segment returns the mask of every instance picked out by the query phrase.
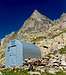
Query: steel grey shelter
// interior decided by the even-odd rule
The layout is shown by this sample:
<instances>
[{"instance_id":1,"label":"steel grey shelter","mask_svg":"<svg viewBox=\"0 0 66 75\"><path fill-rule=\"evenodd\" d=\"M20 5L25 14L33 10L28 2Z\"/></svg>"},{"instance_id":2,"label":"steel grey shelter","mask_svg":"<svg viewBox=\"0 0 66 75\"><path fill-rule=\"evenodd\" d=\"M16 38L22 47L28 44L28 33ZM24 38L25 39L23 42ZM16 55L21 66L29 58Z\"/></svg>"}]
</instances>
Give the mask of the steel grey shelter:
<instances>
[{"instance_id":1,"label":"steel grey shelter","mask_svg":"<svg viewBox=\"0 0 66 75\"><path fill-rule=\"evenodd\" d=\"M5 53L5 63L6 67L10 67L22 65L23 63L23 45L20 41L15 39L15 40L10 41L7 46Z\"/></svg>"},{"instance_id":2,"label":"steel grey shelter","mask_svg":"<svg viewBox=\"0 0 66 75\"><path fill-rule=\"evenodd\" d=\"M30 57L32 58L36 58L41 57L41 52L39 48L33 44L29 44L29 43L22 42L16 39L15 39L11 41L10 41L7 46L6 48L5 55L5 66L8 67L18 66L23 65L24 60Z\"/></svg>"}]
</instances>

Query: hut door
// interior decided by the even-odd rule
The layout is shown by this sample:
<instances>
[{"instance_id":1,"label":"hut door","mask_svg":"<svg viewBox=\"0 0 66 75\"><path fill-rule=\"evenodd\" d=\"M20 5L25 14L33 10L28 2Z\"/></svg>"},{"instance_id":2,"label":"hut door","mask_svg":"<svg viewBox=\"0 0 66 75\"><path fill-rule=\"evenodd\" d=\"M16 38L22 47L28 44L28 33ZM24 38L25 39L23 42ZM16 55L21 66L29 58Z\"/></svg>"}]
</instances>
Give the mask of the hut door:
<instances>
[{"instance_id":1,"label":"hut door","mask_svg":"<svg viewBox=\"0 0 66 75\"><path fill-rule=\"evenodd\" d=\"M17 53L16 55L17 51L16 53L16 46L15 41L11 41L11 42L7 50L7 61L8 59L7 65L10 66L16 66L17 61L16 60L17 56L16 58Z\"/></svg>"},{"instance_id":2,"label":"hut door","mask_svg":"<svg viewBox=\"0 0 66 75\"><path fill-rule=\"evenodd\" d=\"M17 58L16 55L16 47L12 47L14 48L10 48L9 57L9 62L12 67L14 65L15 66L17 62L16 59Z\"/></svg>"}]
</instances>

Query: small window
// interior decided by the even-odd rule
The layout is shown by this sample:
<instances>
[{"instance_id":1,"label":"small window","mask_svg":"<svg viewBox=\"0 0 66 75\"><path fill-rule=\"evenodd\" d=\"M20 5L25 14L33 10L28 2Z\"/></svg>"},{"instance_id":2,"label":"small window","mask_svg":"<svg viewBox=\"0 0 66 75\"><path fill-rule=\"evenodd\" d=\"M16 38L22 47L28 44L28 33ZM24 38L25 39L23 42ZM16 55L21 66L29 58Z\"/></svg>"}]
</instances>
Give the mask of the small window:
<instances>
[{"instance_id":1,"label":"small window","mask_svg":"<svg viewBox=\"0 0 66 75\"><path fill-rule=\"evenodd\" d=\"M13 48L11 47L16 47L16 45L11 45L13 46L9 46L8 49Z\"/></svg>"}]
</instances>

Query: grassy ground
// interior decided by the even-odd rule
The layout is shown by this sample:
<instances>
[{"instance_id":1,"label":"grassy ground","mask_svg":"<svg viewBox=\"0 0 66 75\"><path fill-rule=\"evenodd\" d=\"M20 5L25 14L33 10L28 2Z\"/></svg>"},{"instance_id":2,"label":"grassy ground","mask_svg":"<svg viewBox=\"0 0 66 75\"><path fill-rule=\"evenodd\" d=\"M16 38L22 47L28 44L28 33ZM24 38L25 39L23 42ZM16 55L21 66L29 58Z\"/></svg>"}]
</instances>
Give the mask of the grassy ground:
<instances>
[{"instance_id":1,"label":"grassy ground","mask_svg":"<svg viewBox=\"0 0 66 75\"><path fill-rule=\"evenodd\" d=\"M14 70L10 69L6 69L6 70L1 71L3 75L29 75L27 70L18 69Z\"/></svg>"},{"instance_id":2,"label":"grassy ground","mask_svg":"<svg viewBox=\"0 0 66 75\"><path fill-rule=\"evenodd\" d=\"M60 54L66 54L66 46L63 48L62 48L59 50Z\"/></svg>"},{"instance_id":3,"label":"grassy ground","mask_svg":"<svg viewBox=\"0 0 66 75\"><path fill-rule=\"evenodd\" d=\"M5 70L1 71L2 73L2 75L29 75L27 70L18 69L14 70L10 69ZM40 75L66 75L66 72L61 71L59 72L55 73L57 74L52 74L45 72Z\"/></svg>"}]
</instances>

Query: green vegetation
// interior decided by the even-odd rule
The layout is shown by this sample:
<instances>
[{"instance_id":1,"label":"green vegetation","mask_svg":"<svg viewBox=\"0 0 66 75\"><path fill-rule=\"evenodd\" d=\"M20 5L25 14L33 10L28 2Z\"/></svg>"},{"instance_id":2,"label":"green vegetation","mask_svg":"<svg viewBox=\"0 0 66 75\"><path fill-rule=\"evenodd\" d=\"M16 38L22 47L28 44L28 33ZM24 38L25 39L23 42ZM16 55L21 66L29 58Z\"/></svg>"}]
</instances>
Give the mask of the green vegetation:
<instances>
[{"instance_id":1,"label":"green vegetation","mask_svg":"<svg viewBox=\"0 0 66 75\"><path fill-rule=\"evenodd\" d=\"M6 69L2 71L1 71L3 75L29 75L27 70L18 69L12 70L14 69Z\"/></svg>"},{"instance_id":2,"label":"green vegetation","mask_svg":"<svg viewBox=\"0 0 66 75\"><path fill-rule=\"evenodd\" d=\"M2 75L29 75L31 74L28 74L28 70L16 69L15 70L11 69L6 69L0 72L2 72ZM66 72L60 71L58 72L57 72L54 74L53 74L46 72L45 72L40 75L66 75ZM35 74L34 73L34 75L35 75Z\"/></svg>"},{"instance_id":3,"label":"green vegetation","mask_svg":"<svg viewBox=\"0 0 66 75\"><path fill-rule=\"evenodd\" d=\"M66 32L66 28L61 31Z\"/></svg>"},{"instance_id":4,"label":"green vegetation","mask_svg":"<svg viewBox=\"0 0 66 75\"><path fill-rule=\"evenodd\" d=\"M63 48L59 49L60 54L66 54L66 46Z\"/></svg>"}]
</instances>

